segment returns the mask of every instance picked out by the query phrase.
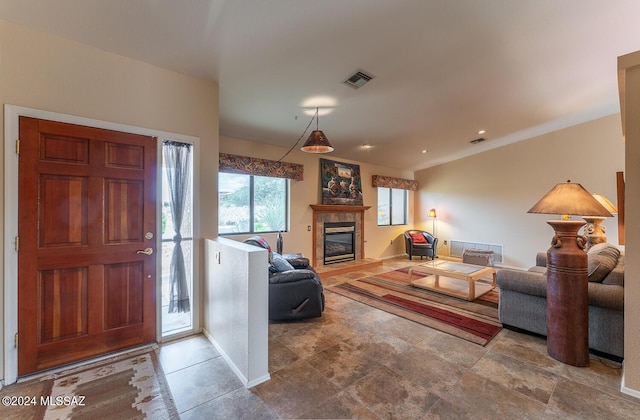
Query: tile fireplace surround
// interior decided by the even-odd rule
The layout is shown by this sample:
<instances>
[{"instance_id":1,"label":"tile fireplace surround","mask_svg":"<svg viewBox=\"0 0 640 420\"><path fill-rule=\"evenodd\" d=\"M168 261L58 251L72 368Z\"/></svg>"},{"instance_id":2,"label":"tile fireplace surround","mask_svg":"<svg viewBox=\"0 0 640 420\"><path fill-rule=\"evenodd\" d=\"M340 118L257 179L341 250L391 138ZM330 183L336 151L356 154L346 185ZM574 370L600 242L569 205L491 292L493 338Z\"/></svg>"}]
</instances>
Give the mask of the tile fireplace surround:
<instances>
[{"instance_id":1,"label":"tile fireplace surround","mask_svg":"<svg viewBox=\"0 0 640 420\"><path fill-rule=\"evenodd\" d=\"M355 222L356 226L355 239L355 261L365 258L364 253L364 212L372 206L329 205L313 204L309 206L313 209L313 250L312 265L315 267L320 267L324 265L324 224L335 222Z\"/></svg>"}]
</instances>

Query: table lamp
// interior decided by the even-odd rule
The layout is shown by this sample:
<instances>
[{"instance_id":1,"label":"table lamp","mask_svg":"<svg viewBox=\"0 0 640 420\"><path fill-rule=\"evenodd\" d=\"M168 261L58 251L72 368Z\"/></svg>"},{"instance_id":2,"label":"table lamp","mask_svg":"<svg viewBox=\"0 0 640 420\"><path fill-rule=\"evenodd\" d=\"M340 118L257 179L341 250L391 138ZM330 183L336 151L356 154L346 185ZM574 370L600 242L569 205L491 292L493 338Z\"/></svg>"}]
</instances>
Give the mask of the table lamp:
<instances>
[{"instance_id":1,"label":"table lamp","mask_svg":"<svg viewBox=\"0 0 640 420\"><path fill-rule=\"evenodd\" d=\"M585 224L585 220L570 220L571 215L583 216L612 217L611 213L605 208L585 189L580 184L568 182L559 183L535 204L527 213L553 214L562 215L562 220L548 220L547 223L556 231L547 254L547 352L552 358L573 366L589 366L588 335L588 260L585 250L586 238L577 232Z\"/></svg>"},{"instance_id":2,"label":"table lamp","mask_svg":"<svg viewBox=\"0 0 640 420\"><path fill-rule=\"evenodd\" d=\"M587 250L594 245L601 243L605 243L607 240L605 232L606 232L606 228L602 224L606 217L594 216L585 216L582 218L586 221L586 225L584 228L584 234L587 239ZM612 202L602 195L594 193L593 197L608 210L612 214L618 213L617 207Z\"/></svg>"}]
</instances>

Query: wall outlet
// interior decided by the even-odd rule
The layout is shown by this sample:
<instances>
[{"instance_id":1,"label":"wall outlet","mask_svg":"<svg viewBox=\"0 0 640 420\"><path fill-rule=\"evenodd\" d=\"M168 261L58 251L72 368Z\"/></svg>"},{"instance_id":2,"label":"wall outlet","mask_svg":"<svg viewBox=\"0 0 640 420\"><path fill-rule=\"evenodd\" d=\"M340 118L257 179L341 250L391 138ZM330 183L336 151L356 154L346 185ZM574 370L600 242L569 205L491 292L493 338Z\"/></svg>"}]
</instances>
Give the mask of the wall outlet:
<instances>
[{"instance_id":1,"label":"wall outlet","mask_svg":"<svg viewBox=\"0 0 640 420\"><path fill-rule=\"evenodd\" d=\"M448 243L448 241L446 240L444 240L443 244L446 246Z\"/></svg>"}]
</instances>

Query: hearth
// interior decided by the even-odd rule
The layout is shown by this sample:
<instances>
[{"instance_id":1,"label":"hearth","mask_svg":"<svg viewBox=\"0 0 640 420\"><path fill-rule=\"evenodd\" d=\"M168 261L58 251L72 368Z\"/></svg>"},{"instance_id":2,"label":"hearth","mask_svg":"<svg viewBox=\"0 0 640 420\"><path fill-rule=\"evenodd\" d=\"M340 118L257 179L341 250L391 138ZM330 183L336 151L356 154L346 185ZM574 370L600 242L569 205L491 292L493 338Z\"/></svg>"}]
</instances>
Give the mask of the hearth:
<instances>
[{"instance_id":1,"label":"hearth","mask_svg":"<svg viewBox=\"0 0 640 420\"><path fill-rule=\"evenodd\" d=\"M324 265L347 261L356 260L355 247L356 222L329 222L324 224Z\"/></svg>"}]
</instances>

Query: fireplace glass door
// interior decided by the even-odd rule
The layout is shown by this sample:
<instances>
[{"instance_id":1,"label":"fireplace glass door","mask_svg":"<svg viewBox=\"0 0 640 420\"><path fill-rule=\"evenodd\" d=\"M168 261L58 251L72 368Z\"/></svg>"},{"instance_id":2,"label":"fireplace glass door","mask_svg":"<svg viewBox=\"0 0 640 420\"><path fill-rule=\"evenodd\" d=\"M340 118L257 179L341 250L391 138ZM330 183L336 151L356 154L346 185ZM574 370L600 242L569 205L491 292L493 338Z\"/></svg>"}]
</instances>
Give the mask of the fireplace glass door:
<instances>
[{"instance_id":1,"label":"fireplace glass door","mask_svg":"<svg viewBox=\"0 0 640 420\"><path fill-rule=\"evenodd\" d=\"M340 262L355 260L355 222L339 222L337 223L325 223L324 228L324 265Z\"/></svg>"}]
</instances>

